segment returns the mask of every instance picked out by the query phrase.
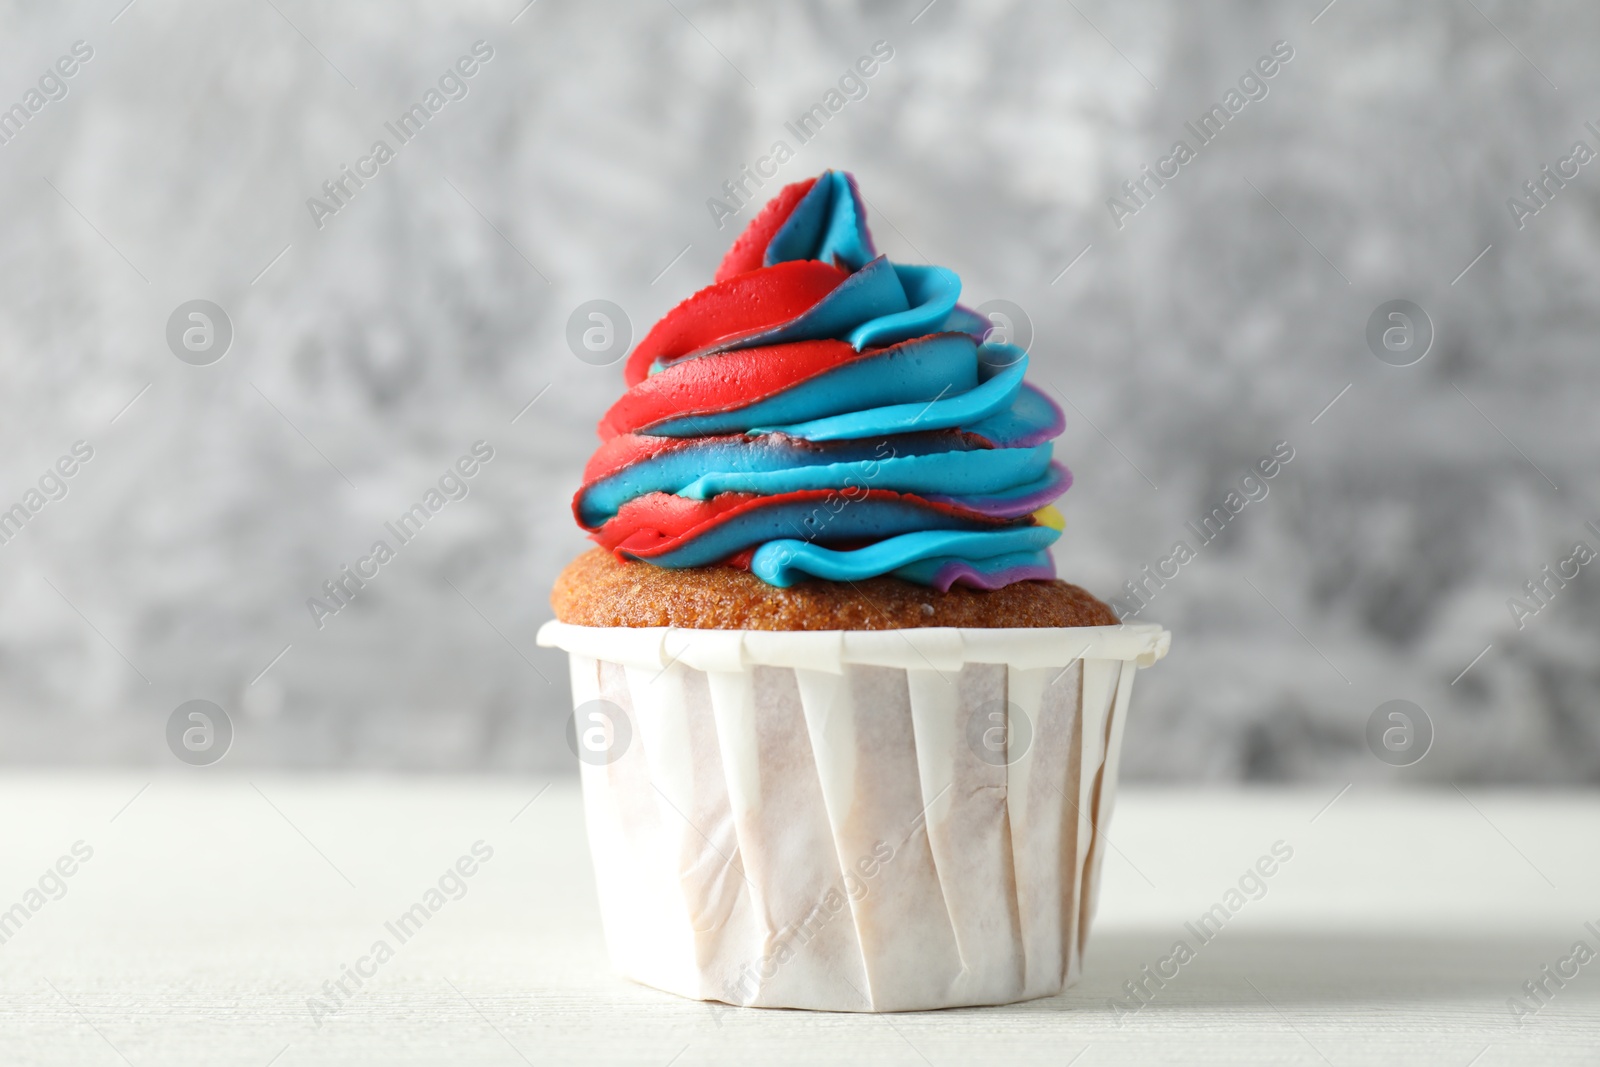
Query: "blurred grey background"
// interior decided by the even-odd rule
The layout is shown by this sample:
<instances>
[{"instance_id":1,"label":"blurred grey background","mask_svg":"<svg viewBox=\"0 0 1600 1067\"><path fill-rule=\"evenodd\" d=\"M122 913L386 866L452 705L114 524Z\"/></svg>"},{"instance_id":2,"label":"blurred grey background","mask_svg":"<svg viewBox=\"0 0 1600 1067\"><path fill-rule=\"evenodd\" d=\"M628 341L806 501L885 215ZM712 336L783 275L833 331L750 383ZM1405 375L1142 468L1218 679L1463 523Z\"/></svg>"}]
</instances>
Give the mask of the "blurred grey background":
<instances>
[{"instance_id":1,"label":"blurred grey background","mask_svg":"<svg viewBox=\"0 0 1600 1067\"><path fill-rule=\"evenodd\" d=\"M760 195L832 166L857 173L883 251L959 270L969 304L1011 300L1031 322L1035 376L1070 400L1058 454L1075 472L1058 570L1107 599L1161 558L1281 440L1295 457L1140 614L1175 631L1172 655L1141 678L1124 767L1142 781L1265 779L1593 782L1600 779L1600 580L1585 568L1520 625L1507 602L1584 542L1600 550L1596 421L1600 163L1586 165L1519 221L1506 201L1600 134L1599 8L1575 0L1150 4L935 1L745 5L697 0L314 4L308 0L5 3L0 42L0 128L0 510L22 502L28 517L0 543L0 762L173 765L162 732L173 707L199 697L227 708L238 732L226 766L538 769L567 765L565 663L533 643L556 571L586 546L567 509L599 415L621 390L620 368L580 362L564 340L572 309L598 298L625 308L635 336L705 282L752 207L720 229L706 202L783 139L795 153ZM479 440L495 455L350 604L318 629L306 605ZM1157 162L1281 40L1294 54L1175 176L1117 221L1106 201ZM1428 758L1400 771L1375 760L1363 737L1374 708L1396 698L1424 708L1436 733ZM1402 368L1378 360L1365 338L1374 309L1399 298L1422 306L1435 333L1424 359ZM197 298L221 305L235 332L225 358L204 367L179 361L165 338L174 309ZM481 40L493 53L407 144L386 129ZM786 129L879 41L893 53L805 145ZM306 203L383 138L396 152L319 227ZM59 482L46 473L81 440L94 454ZM51 73L80 40L93 52L67 79Z\"/></svg>"}]
</instances>

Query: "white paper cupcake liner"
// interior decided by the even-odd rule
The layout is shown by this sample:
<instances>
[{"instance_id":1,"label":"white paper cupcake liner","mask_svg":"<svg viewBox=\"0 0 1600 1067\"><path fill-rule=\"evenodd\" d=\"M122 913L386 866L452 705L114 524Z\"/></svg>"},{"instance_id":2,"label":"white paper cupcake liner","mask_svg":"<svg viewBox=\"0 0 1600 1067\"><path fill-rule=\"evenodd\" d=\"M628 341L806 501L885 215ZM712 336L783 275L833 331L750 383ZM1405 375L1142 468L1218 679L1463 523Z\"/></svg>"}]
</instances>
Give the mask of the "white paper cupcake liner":
<instances>
[{"instance_id":1,"label":"white paper cupcake liner","mask_svg":"<svg viewBox=\"0 0 1600 1067\"><path fill-rule=\"evenodd\" d=\"M1157 625L1070 628L788 632L579 627L551 621L539 631L539 644L569 651L587 824L607 941L616 969L633 980L686 997L753 1006L850 1011L899 1011L1012 1002L1055 994L1077 977L1115 792L1118 752L1135 670L1165 655L1171 636Z\"/></svg>"}]
</instances>

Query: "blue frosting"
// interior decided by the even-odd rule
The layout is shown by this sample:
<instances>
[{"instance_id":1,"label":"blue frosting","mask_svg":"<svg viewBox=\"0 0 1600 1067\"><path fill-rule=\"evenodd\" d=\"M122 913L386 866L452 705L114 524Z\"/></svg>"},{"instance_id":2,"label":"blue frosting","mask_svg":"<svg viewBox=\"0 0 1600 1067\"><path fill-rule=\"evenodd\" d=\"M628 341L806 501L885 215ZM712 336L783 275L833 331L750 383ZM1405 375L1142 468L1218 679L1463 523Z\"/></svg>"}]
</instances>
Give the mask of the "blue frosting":
<instances>
[{"instance_id":1,"label":"blue frosting","mask_svg":"<svg viewBox=\"0 0 1600 1067\"><path fill-rule=\"evenodd\" d=\"M953 497L985 493L997 498L1016 488L1020 480L1036 474L1029 486L1046 481L1050 457L1049 446L1012 450L1003 463L985 462L994 458L983 452L963 452L828 464L759 472L703 474L675 491L681 496L704 500L724 491L775 495L803 490L846 487L845 492L868 488Z\"/></svg>"},{"instance_id":2,"label":"blue frosting","mask_svg":"<svg viewBox=\"0 0 1600 1067\"><path fill-rule=\"evenodd\" d=\"M939 570L953 563L965 563L983 574L1050 564L1044 550L1055 540L1056 530L1037 526L983 532L921 531L890 537L866 547L848 551L834 551L810 541L787 539L765 543L752 555L751 570L764 581L776 586L788 586L808 576L838 581L859 580L873 575L890 574L931 586Z\"/></svg>"},{"instance_id":3,"label":"blue frosting","mask_svg":"<svg viewBox=\"0 0 1600 1067\"><path fill-rule=\"evenodd\" d=\"M801 422L752 428L757 433L781 432L815 441L825 441L960 427L966 424L981 421L1011 408L1017 399L1026 367L1025 360L962 392L957 384L947 381L941 391L925 402L917 400L816 418Z\"/></svg>"},{"instance_id":4,"label":"blue frosting","mask_svg":"<svg viewBox=\"0 0 1600 1067\"><path fill-rule=\"evenodd\" d=\"M847 173L830 170L819 177L772 238L764 255L764 265L799 260L821 260L855 271L877 256L865 220L859 195Z\"/></svg>"},{"instance_id":5,"label":"blue frosting","mask_svg":"<svg viewBox=\"0 0 1600 1067\"><path fill-rule=\"evenodd\" d=\"M651 557L651 563L669 567L703 566L720 561L746 548L792 538L798 543L847 543L877 541L902 534L935 530L971 531L986 537L1019 529L1040 530L1053 540L1058 531L1044 527L1013 527L996 530L989 523L929 509L901 499L852 501L842 497L834 503L818 500L786 501L748 510L715 526L672 551ZM860 578L884 573L864 557L853 557L862 560L863 569L854 576ZM838 556L852 556L851 552L839 551Z\"/></svg>"}]
</instances>

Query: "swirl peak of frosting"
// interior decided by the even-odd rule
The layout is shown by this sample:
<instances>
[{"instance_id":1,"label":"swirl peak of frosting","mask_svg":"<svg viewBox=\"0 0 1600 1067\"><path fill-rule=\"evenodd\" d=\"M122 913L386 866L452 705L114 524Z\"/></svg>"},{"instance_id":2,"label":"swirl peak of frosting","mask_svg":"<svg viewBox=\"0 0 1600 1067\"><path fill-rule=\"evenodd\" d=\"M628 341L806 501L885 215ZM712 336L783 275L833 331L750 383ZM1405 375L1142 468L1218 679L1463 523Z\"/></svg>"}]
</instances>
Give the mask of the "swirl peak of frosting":
<instances>
[{"instance_id":1,"label":"swirl peak of frosting","mask_svg":"<svg viewBox=\"0 0 1600 1067\"><path fill-rule=\"evenodd\" d=\"M719 564L745 567L775 587L810 578L847 582L887 574L943 590L958 582L985 589L1055 575L1048 547L1061 535L1062 521L1051 503L1070 486L1070 473L1052 458L1052 440L1064 427L1061 409L1024 379L1028 356L1013 345L985 340L989 321L959 304L960 278L943 267L893 263L875 251L854 177L832 170L786 187L756 216L726 254L711 284L669 311L636 346L623 368L628 390L598 424L602 444L589 461L572 509L593 540L622 557L673 568Z\"/></svg>"}]
</instances>

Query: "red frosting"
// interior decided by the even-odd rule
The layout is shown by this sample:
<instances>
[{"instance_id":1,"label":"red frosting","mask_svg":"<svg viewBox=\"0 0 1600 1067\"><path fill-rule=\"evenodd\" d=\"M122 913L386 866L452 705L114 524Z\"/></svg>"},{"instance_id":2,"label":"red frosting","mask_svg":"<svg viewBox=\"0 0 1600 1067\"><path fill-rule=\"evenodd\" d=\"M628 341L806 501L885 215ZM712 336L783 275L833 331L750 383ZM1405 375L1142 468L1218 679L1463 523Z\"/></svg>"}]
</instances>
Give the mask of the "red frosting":
<instances>
[{"instance_id":1,"label":"red frosting","mask_svg":"<svg viewBox=\"0 0 1600 1067\"><path fill-rule=\"evenodd\" d=\"M628 358L624 376L628 386L636 386L647 379L651 365L658 361L665 364L679 358L725 345L791 321L804 313L850 276L847 270L819 261L798 259L743 273L709 286L672 309L650 331Z\"/></svg>"},{"instance_id":2,"label":"red frosting","mask_svg":"<svg viewBox=\"0 0 1600 1067\"><path fill-rule=\"evenodd\" d=\"M750 223L725 256L714 278L714 282L722 282L736 275L762 268L768 245L799 202L816 184L817 178L811 178L784 187Z\"/></svg>"},{"instance_id":3,"label":"red frosting","mask_svg":"<svg viewBox=\"0 0 1600 1067\"><path fill-rule=\"evenodd\" d=\"M828 339L733 350L677 363L636 384L608 410L598 426L603 440L677 419L743 408L784 391L804 381L855 360L883 355L888 349L855 350L848 342Z\"/></svg>"}]
</instances>

